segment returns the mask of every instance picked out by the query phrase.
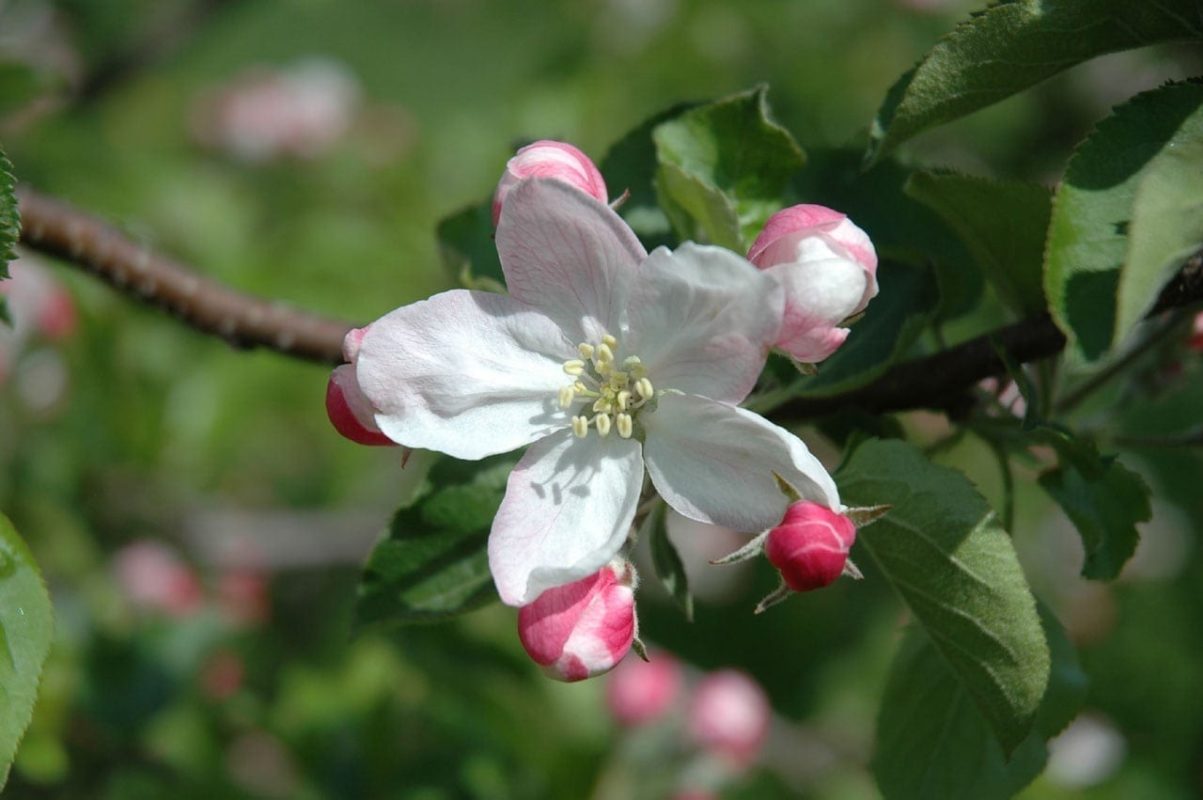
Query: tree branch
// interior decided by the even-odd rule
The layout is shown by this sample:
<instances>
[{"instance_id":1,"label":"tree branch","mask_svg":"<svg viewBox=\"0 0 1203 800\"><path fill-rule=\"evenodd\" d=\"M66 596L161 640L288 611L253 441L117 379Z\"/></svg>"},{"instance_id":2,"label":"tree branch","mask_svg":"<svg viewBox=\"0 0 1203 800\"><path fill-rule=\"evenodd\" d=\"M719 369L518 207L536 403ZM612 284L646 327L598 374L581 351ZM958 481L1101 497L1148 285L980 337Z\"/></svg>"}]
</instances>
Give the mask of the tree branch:
<instances>
[{"instance_id":1,"label":"tree branch","mask_svg":"<svg viewBox=\"0 0 1203 800\"><path fill-rule=\"evenodd\" d=\"M330 364L342 363L342 340L352 324L321 317L233 290L139 244L105 222L22 186L18 191L19 209L22 222L21 241L27 248L60 258L92 273L121 292L149 304L158 306L197 330L223 339L238 348L264 347L301 359Z\"/></svg>"},{"instance_id":2,"label":"tree branch","mask_svg":"<svg viewBox=\"0 0 1203 800\"><path fill-rule=\"evenodd\" d=\"M290 356L328 364L342 363L341 342L353 324L331 320L241 293L201 276L183 265L150 252L114 228L63 203L22 187L18 193L23 224L22 241L27 247L79 265L131 297L163 308L199 331L222 338L239 347L263 346ZM1021 364L1054 356L1065 347L1066 338L1046 314L1004 327L929 356L897 364L869 385L829 397L793 399L776 408L773 416L805 420L851 407L874 414L925 408L944 411L955 417L966 413L975 402L969 390L981 379L1005 373L996 345ZM1196 254L1162 293L1149 316L1203 300L1203 254Z\"/></svg>"}]
</instances>

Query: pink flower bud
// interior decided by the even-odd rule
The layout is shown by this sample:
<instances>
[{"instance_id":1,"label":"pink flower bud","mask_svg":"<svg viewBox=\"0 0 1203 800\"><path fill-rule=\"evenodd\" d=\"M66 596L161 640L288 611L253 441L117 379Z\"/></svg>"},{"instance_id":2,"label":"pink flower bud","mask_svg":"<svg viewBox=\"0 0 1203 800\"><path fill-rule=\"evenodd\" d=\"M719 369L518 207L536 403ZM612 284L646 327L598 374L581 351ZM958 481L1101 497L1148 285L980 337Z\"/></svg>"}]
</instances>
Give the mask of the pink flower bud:
<instances>
[{"instance_id":1,"label":"pink flower bud","mask_svg":"<svg viewBox=\"0 0 1203 800\"><path fill-rule=\"evenodd\" d=\"M765 551L769 560L780 572L786 584L796 592L808 591L829 585L844 573L850 549L855 540L856 528L849 518L822 505L808 501L798 501L789 506L782 522L770 532L765 544Z\"/></svg>"},{"instance_id":2,"label":"pink flower bud","mask_svg":"<svg viewBox=\"0 0 1203 800\"><path fill-rule=\"evenodd\" d=\"M650 655L647 662L635 659L622 663L609 677L606 686L606 704L613 717L622 725L637 726L652 722L664 715L670 708L678 693L681 681L681 670L676 660L666 653L658 652Z\"/></svg>"},{"instance_id":3,"label":"pink flower bud","mask_svg":"<svg viewBox=\"0 0 1203 800\"><path fill-rule=\"evenodd\" d=\"M773 214L749 251L748 258L753 264L777 278L785 291L786 303L783 326L775 346L801 362L815 363L828 357L843 343L849 333L848 329L839 327L844 320L861 312L878 292L876 280L877 257L869 237L843 214L819 205L797 205Z\"/></svg>"},{"instance_id":4,"label":"pink flower bud","mask_svg":"<svg viewBox=\"0 0 1203 800\"><path fill-rule=\"evenodd\" d=\"M530 604L519 609L518 632L523 646L534 661L542 666L548 675L559 680L574 682L606 672L615 666L630 650L636 631L633 584L634 578L633 567L617 560L589 577L545 591Z\"/></svg>"},{"instance_id":5,"label":"pink flower bud","mask_svg":"<svg viewBox=\"0 0 1203 800\"><path fill-rule=\"evenodd\" d=\"M195 573L166 545L152 541L138 541L123 548L114 557L114 570L118 583L132 603L146 610L155 611L174 617L184 617L199 610L204 599L202 586Z\"/></svg>"},{"instance_id":6,"label":"pink flower bud","mask_svg":"<svg viewBox=\"0 0 1203 800\"><path fill-rule=\"evenodd\" d=\"M334 369L328 381L326 396L326 406L329 419L336 430L347 439L365 445L392 445L396 444L381 432L375 421L375 413L371 403L359 387L355 372L355 367L361 342L369 327L353 329L345 335L343 347L343 354L348 363Z\"/></svg>"},{"instance_id":7,"label":"pink flower bud","mask_svg":"<svg viewBox=\"0 0 1203 800\"><path fill-rule=\"evenodd\" d=\"M604 203L608 201L607 190L602 175L588 156L574 146L561 142L549 140L540 140L518 150L516 155L509 160L495 193L492 208L492 216L494 227L498 223L505 197L512 188L520 182L531 178L555 179L568 184Z\"/></svg>"},{"instance_id":8,"label":"pink flower bud","mask_svg":"<svg viewBox=\"0 0 1203 800\"><path fill-rule=\"evenodd\" d=\"M767 737L772 710L765 694L758 684L743 672L729 669L713 673L704 678L698 686L689 711L688 730L692 739L706 750L742 765L753 759Z\"/></svg>"}]
</instances>

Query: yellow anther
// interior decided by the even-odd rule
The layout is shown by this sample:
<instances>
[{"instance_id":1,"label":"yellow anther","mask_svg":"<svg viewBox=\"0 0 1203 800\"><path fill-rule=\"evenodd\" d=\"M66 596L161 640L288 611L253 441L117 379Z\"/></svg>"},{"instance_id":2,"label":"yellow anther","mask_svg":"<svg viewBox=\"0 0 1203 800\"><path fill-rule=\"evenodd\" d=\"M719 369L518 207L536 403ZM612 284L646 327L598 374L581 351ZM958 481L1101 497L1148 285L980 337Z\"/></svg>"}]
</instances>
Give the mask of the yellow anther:
<instances>
[{"instance_id":1,"label":"yellow anther","mask_svg":"<svg viewBox=\"0 0 1203 800\"><path fill-rule=\"evenodd\" d=\"M604 438L610 433L611 427L611 418L608 414L602 413L597 416L595 422L598 434Z\"/></svg>"},{"instance_id":2,"label":"yellow anther","mask_svg":"<svg viewBox=\"0 0 1203 800\"><path fill-rule=\"evenodd\" d=\"M576 392L573 385L569 385L561 388L559 392L559 404L562 409L567 409L574 401Z\"/></svg>"},{"instance_id":3,"label":"yellow anther","mask_svg":"<svg viewBox=\"0 0 1203 800\"><path fill-rule=\"evenodd\" d=\"M593 404L592 409L595 412L607 412L612 411L613 401L604 397L599 399Z\"/></svg>"},{"instance_id":4,"label":"yellow anther","mask_svg":"<svg viewBox=\"0 0 1203 800\"><path fill-rule=\"evenodd\" d=\"M623 360L623 365L628 369L632 369L642 363L640 357L632 355Z\"/></svg>"},{"instance_id":5,"label":"yellow anther","mask_svg":"<svg viewBox=\"0 0 1203 800\"><path fill-rule=\"evenodd\" d=\"M618 342L614 336L607 334L602 337L602 343L610 348L613 348L617 346Z\"/></svg>"},{"instance_id":6,"label":"yellow anther","mask_svg":"<svg viewBox=\"0 0 1203 800\"><path fill-rule=\"evenodd\" d=\"M618 393L616 398L618 407L621 411L626 411L629 405L631 393L627 390L623 390Z\"/></svg>"},{"instance_id":7,"label":"yellow anther","mask_svg":"<svg viewBox=\"0 0 1203 800\"><path fill-rule=\"evenodd\" d=\"M611 345L604 342L597 347L595 353L599 367L603 364L611 364L614 359L613 351Z\"/></svg>"},{"instance_id":8,"label":"yellow anther","mask_svg":"<svg viewBox=\"0 0 1203 800\"><path fill-rule=\"evenodd\" d=\"M572 428L574 435L578 438L586 438L588 431L588 420L583 416L575 416L572 421Z\"/></svg>"},{"instance_id":9,"label":"yellow anther","mask_svg":"<svg viewBox=\"0 0 1203 800\"><path fill-rule=\"evenodd\" d=\"M645 377L640 379L636 382L636 390L641 397L645 400L651 399L654 395L654 388L651 382L648 378Z\"/></svg>"},{"instance_id":10,"label":"yellow anther","mask_svg":"<svg viewBox=\"0 0 1203 800\"><path fill-rule=\"evenodd\" d=\"M633 431L633 421L631 415L626 413L620 413L616 415L615 423L618 433L621 438L627 439L631 438Z\"/></svg>"},{"instance_id":11,"label":"yellow anther","mask_svg":"<svg viewBox=\"0 0 1203 800\"><path fill-rule=\"evenodd\" d=\"M582 343L578 345L578 351L583 359L591 359L594 353L594 347L588 343Z\"/></svg>"},{"instance_id":12,"label":"yellow anther","mask_svg":"<svg viewBox=\"0 0 1203 800\"><path fill-rule=\"evenodd\" d=\"M573 359L564 362L563 367L564 372L571 376L578 376L583 373L585 366L584 362L578 359Z\"/></svg>"},{"instance_id":13,"label":"yellow anther","mask_svg":"<svg viewBox=\"0 0 1203 800\"><path fill-rule=\"evenodd\" d=\"M589 391L588 387L581 381L577 380L572 386L575 392L583 394Z\"/></svg>"}]
</instances>

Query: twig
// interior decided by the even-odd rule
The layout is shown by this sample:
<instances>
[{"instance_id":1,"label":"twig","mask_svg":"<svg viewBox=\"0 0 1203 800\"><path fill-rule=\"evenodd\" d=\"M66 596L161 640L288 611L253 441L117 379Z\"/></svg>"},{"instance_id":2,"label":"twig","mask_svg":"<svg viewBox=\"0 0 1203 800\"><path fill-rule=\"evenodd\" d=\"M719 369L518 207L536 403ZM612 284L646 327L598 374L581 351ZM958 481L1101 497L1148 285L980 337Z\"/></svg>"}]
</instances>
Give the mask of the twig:
<instances>
[{"instance_id":1,"label":"twig","mask_svg":"<svg viewBox=\"0 0 1203 800\"><path fill-rule=\"evenodd\" d=\"M161 308L201 332L220 337L238 348L265 347L297 358L331 364L342 363L342 341L351 324L321 317L232 290L144 247L111 226L64 203L21 187L18 192L22 223L21 242L29 248L79 265L125 294Z\"/></svg>"},{"instance_id":2,"label":"twig","mask_svg":"<svg viewBox=\"0 0 1203 800\"><path fill-rule=\"evenodd\" d=\"M247 295L200 276L187 267L148 251L114 228L63 203L22 187L18 193L23 221L22 242L31 249L58 257L83 267L130 296L161 307L203 333L218 336L240 347L263 346L297 358L332 364L341 363L341 342L352 323L330 320ZM988 333L932 355L895 365L876 381L845 393L819 398L795 398L775 407L773 417L802 420L852 408L875 414L925 408L945 411L955 417L963 417L976 403L969 390L983 378L1004 374L1005 368L996 346L1020 364L1056 356L1067 342L1047 313ZM1203 255L1195 255L1164 290L1149 316L1203 300Z\"/></svg>"}]
</instances>

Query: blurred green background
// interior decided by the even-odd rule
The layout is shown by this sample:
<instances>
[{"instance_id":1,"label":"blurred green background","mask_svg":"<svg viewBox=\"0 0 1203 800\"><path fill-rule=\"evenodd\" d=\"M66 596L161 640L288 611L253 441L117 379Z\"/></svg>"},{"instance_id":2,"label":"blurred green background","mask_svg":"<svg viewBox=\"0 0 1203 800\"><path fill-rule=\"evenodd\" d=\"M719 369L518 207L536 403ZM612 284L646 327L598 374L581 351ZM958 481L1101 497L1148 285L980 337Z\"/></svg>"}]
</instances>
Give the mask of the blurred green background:
<instances>
[{"instance_id":1,"label":"blurred green background","mask_svg":"<svg viewBox=\"0 0 1203 800\"><path fill-rule=\"evenodd\" d=\"M264 352L236 352L59 265L42 273L66 289L77 320L66 337L35 331L11 351L0 389L0 506L32 546L53 591L59 627L39 706L5 797L531 798L620 797L653 772L665 788L695 767L667 722L658 739L623 735L603 712L600 681L566 687L544 679L519 648L512 610L495 606L442 626L352 635L350 620L359 565L391 512L420 479L420 462L402 471L396 450L355 447L329 428L322 402L327 370ZM807 147L858 142L889 84L976 4L967 2L710 0L411 1L0 0L0 136L21 180L109 218L143 241L228 284L343 319L365 321L454 284L441 264L433 231L439 219L488 196L514 147L535 138L564 138L594 156L647 117L679 101L711 99L765 81L777 117ZM1080 545L1025 472L1020 473L1016 538L1036 591L1053 604L1079 646L1091 681L1086 722L1025 797L1196 797L1203 782L1203 568L1195 532L1203 522L1198 451L1140 448L1124 458L1152 483L1158 502L1138 558L1114 587L1079 581ZM765 685L780 717L761 761L726 784L722 797L876 797L868 767L877 702L899 633L901 608L880 581L844 582L753 619L748 610L774 581L765 564L704 592L692 626L649 584L639 599L644 636L700 670L739 665ZM1108 108L1139 90L1200 71L1199 54L1158 48L1099 60L972 118L919 138L909 157L979 173L1053 181L1073 145ZM346 90L345 128L312 151L247 158L212 135L214 99L271 71L296 71L318 59ZM1124 418L1085 408L1082 424L1103 433L1190 418L1203 400L1203 357L1179 343L1122 395L1149 400ZM117 552L147 538L168 544L192 599L180 607L148 609L123 588ZM1002 491L992 453L969 439L937 455L969 472L993 501ZM919 440L938 440L946 423L923 414L903 420ZM812 433L807 438L832 467L839 453Z\"/></svg>"}]
</instances>

